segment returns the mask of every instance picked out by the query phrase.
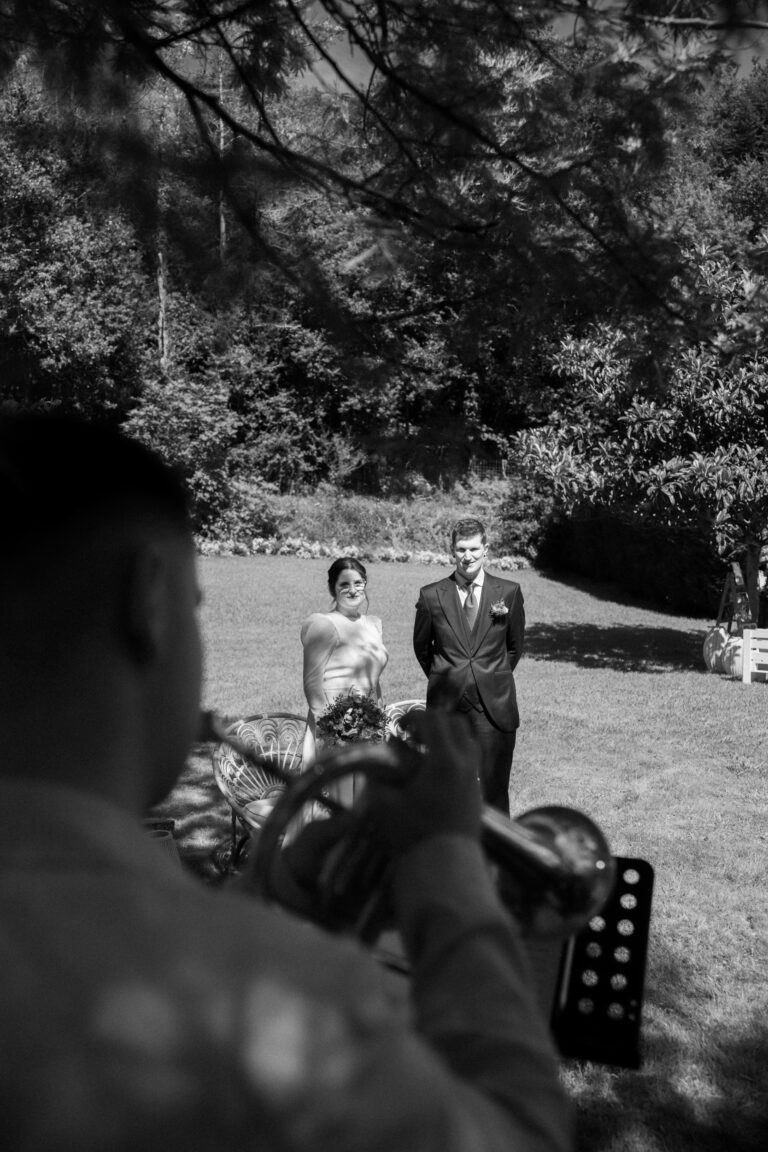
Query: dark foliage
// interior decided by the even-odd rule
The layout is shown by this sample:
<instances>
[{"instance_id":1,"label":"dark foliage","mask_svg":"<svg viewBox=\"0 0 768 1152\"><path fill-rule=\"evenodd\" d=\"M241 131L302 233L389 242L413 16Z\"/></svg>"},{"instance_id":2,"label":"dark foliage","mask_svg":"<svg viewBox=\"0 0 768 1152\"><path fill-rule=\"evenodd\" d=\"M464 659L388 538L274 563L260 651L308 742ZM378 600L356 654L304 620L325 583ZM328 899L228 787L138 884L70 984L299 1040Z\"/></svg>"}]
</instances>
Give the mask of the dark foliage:
<instances>
[{"instance_id":1,"label":"dark foliage","mask_svg":"<svg viewBox=\"0 0 768 1152\"><path fill-rule=\"evenodd\" d=\"M539 551L539 562L558 571L576 572L591 579L615 584L643 600L666 605L678 611L693 615L716 616L727 567L717 553L714 541L704 533L688 530L670 531L600 513L584 511L580 514L551 521Z\"/></svg>"}]
</instances>

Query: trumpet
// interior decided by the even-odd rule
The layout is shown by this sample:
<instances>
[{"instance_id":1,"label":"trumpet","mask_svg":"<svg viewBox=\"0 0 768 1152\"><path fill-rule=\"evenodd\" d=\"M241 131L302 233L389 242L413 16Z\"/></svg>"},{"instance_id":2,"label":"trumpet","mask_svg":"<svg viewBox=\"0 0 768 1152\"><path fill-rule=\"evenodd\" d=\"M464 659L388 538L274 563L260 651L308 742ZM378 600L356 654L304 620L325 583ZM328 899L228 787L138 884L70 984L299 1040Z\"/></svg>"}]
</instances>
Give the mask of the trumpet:
<instances>
[{"instance_id":1,"label":"trumpet","mask_svg":"<svg viewBox=\"0 0 768 1152\"><path fill-rule=\"evenodd\" d=\"M568 937L581 929L603 908L615 883L615 863L602 830L583 812L562 806L536 807L513 819L485 804L481 814L481 840L500 898L527 935L538 937ZM270 875L286 829L306 804L317 804L329 814L346 809L328 795L328 787L349 773L395 785L404 783L412 771L417 771L422 753L410 743L395 738L379 744L353 744L324 751L307 771L293 776L228 732L213 712L202 713L200 740L222 742L285 785L257 839L251 877L260 894L268 900L277 899ZM331 851L319 877L317 918L330 927L350 927L363 941L373 942L387 924L389 913L385 890L389 861L377 842L373 821L363 810L339 845Z\"/></svg>"}]
</instances>

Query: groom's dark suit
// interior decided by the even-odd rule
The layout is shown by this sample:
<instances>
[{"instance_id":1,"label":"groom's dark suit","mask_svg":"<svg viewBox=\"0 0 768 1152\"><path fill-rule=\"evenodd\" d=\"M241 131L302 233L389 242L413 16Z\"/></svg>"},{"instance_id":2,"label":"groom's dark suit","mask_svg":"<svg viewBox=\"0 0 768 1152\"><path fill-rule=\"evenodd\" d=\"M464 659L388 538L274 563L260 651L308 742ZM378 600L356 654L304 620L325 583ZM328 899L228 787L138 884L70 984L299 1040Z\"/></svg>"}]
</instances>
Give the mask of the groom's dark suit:
<instances>
[{"instance_id":1,"label":"groom's dark suit","mask_svg":"<svg viewBox=\"0 0 768 1152\"><path fill-rule=\"evenodd\" d=\"M508 813L509 776L519 718L513 672L522 654L525 620L522 591L517 583L494 576L486 571L476 621L471 631L459 598L456 573L422 588L417 602L413 641L415 655L428 678L427 706L465 712L481 745L482 759L479 773L486 801Z\"/></svg>"}]
</instances>

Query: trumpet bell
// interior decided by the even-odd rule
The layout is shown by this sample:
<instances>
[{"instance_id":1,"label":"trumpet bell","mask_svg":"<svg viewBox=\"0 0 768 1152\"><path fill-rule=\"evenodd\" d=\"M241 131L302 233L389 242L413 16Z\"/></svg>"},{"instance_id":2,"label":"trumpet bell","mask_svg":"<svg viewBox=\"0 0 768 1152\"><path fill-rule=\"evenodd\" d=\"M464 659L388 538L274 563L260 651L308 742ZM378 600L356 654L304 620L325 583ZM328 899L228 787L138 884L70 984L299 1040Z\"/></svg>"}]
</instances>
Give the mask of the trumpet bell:
<instances>
[{"instance_id":1,"label":"trumpet bell","mask_svg":"<svg viewBox=\"0 0 768 1152\"><path fill-rule=\"evenodd\" d=\"M615 862L601 829L581 811L560 806L547 806L530 810L510 821L486 807L483 818L483 841L486 853L496 868L496 886L501 900L513 914L526 935L539 938L566 937L578 932L605 905L615 885Z\"/></svg>"}]
</instances>

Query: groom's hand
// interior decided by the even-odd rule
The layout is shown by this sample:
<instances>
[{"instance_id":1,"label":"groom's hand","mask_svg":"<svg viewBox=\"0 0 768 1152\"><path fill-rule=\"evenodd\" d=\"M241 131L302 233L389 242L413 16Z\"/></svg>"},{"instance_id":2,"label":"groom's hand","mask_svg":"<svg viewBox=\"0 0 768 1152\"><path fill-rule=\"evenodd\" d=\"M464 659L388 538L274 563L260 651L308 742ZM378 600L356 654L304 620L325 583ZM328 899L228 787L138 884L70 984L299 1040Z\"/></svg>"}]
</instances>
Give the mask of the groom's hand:
<instances>
[{"instance_id":1,"label":"groom's hand","mask_svg":"<svg viewBox=\"0 0 768 1152\"><path fill-rule=\"evenodd\" d=\"M392 854L400 854L421 841L439 835L460 835L479 838L482 801L478 777L479 751L463 718L454 714L430 712L413 715L408 725L409 733L425 750L405 784L391 786L372 781L367 784L363 798L364 809Z\"/></svg>"}]
</instances>

